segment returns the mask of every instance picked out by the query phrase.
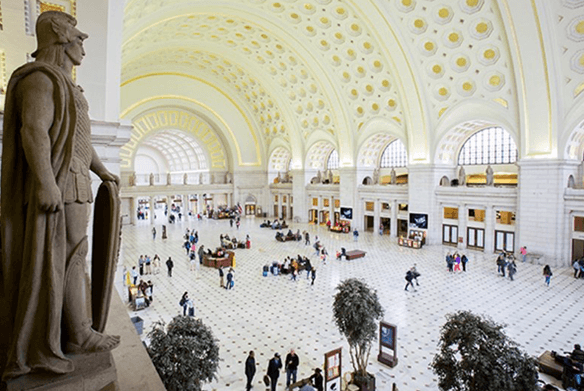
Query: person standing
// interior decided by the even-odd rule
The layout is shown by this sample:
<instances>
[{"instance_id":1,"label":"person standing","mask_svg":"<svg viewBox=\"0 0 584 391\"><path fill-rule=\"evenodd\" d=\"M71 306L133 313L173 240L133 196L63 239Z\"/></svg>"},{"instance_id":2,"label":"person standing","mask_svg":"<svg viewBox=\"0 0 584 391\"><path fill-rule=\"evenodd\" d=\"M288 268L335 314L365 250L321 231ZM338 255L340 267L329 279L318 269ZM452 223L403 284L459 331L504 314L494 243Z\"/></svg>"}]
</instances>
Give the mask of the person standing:
<instances>
[{"instance_id":1,"label":"person standing","mask_svg":"<svg viewBox=\"0 0 584 391\"><path fill-rule=\"evenodd\" d=\"M245 374L247 379L246 390L246 391L250 391L252 387L252 382L256 371L256 367L254 353L253 351L250 351L245 363Z\"/></svg>"},{"instance_id":2,"label":"person standing","mask_svg":"<svg viewBox=\"0 0 584 391\"><path fill-rule=\"evenodd\" d=\"M168 273L168 277L172 277L172 270L174 266L174 262L172 260L170 256L166 262Z\"/></svg>"},{"instance_id":3,"label":"person standing","mask_svg":"<svg viewBox=\"0 0 584 391\"><path fill-rule=\"evenodd\" d=\"M152 274L151 264L151 260L150 256L146 255L145 258L145 274Z\"/></svg>"},{"instance_id":4,"label":"person standing","mask_svg":"<svg viewBox=\"0 0 584 391\"><path fill-rule=\"evenodd\" d=\"M316 389L318 391L323 391L324 389L323 387L324 379L321 372L322 372L320 368L316 368L313 375L311 375L309 379L311 380L312 384Z\"/></svg>"},{"instance_id":5,"label":"person standing","mask_svg":"<svg viewBox=\"0 0 584 391\"><path fill-rule=\"evenodd\" d=\"M573 261L574 274L574 278L578 278L579 277L580 269L579 260L577 259Z\"/></svg>"},{"instance_id":6,"label":"person standing","mask_svg":"<svg viewBox=\"0 0 584 391\"><path fill-rule=\"evenodd\" d=\"M551 279L551 277L553 274L549 265L545 265L544 269L543 270L543 274L545 277L545 282L548 287L549 287Z\"/></svg>"},{"instance_id":7,"label":"person standing","mask_svg":"<svg viewBox=\"0 0 584 391\"><path fill-rule=\"evenodd\" d=\"M357 229L355 228L353 232L354 241L356 242L358 241L359 233Z\"/></svg>"},{"instance_id":8,"label":"person standing","mask_svg":"<svg viewBox=\"0 0 584 391\"><path fill-rule=\"evenodd\" d=\"M305 245L310 245L310 236L309 232L306 231L305 234Z\"/></svg>"},{"instance_id":9,"label":"person standing","mask_svg":"<svg viewBox=\"0 0 584 391\"><path fill-rule=\"evenodd\" d=\"M220 266L219 268L220 285L221 288L225 287L224 282L224 273L222 268Z\"/></svg>"},{"instance_id":10,"label":"person standing","mask_svg":"<svg viewBox=\"0 0 584 391\"><path fill-rule=\"evenodd\" d=\"M136 285L139 274L138 273L135 266L133 266L131 271L130 272L131 278L132 276L132 281L134 286Z\"/></svg>"},{"instance_id":11,"label":"person standing","mask_svg":"<svg viewBox=\"0 0 584 391\"><path fill-rule=\"evenodd\" d=\"M311 285L314 285L314 283L316 276L316 270L314 266L312 269L312 278Z\"/></svg>"},{"instance_id":12,"label":"person standing","mask_svg":"<svg viewBox=\"0 0 584 391\"><path fill-rule=\"evenodd\" d=\"M416 286L419 286L418 278L421 274L417 271L417 265L415 262L414 265L411 269L412 273L412 281L415 280L416 284ZM412 285L413 287L413 282Z\"/></svg>"},{"instance_id":13,"label":"person standing","mask_svg":"<svg viewBox=\"0 0 584 391\"><path fill-rule=\"evenodd\" d=\"M463 272L466 272L466 265L468 261L468 259L464 253L461 257L462 268Z\"/></svg>"},{"instance_id":14,"label":"person standing","mask_svg":"<svg viewBox=\"0 0 584 391\"><path fill-rule=\"evenodd\" d=\"M522 256L522 262L526 262L526 258L527 250L526 246L522 246L524 247L521 247L520 252Z\"/></svg>"},{"instance_id":15,"label":"person standing","mask_svg":"<svg viewBox=\"0 0 584 391\"><path fill-rule=\"evenodd\" d=\"M156 234L156 229L154 226L152 229L153 240L155 240Z\"/></svg>"},{"instance_id":16,"label":"person standing","mask_svg":"<svg viewBox=\"0 0 584 391\"><path fill-rule=\"evenodd\" d=\"M228 272L226 277L227 281L225 287L225 289L231 290L234 284L233 278L234 278L233 270L234 272L233 268L230 268Z\"/></svg>"},{"instance_id":17,"label":"person standing","mask_svg":"<svg viewBox=\"0 0 584 391\"><path fill-rule=\"evenodd\" d=\"M200 245L199 248L198 252L199 262L201 264L203 264L204 249L204 245Z\"/></svg>"},{"instance_id":18,"label":"person standing","mask_svg":"<svg viewBox=\"0 0 584 391\"><path fill-rule=\"evenodd\" d=\"M140 276L143 276L144 272L144 259L143 255L141 255L138 261L139 265L139 272Z\"/></svg>"},{"instance_id":19,"label":"person standing","mask_svg":"<svg viewBox=\"0 0 584 391\"><path fill-rule=\"evenodd\" d=\"M187 303L189 299L188 296L188 292L185 291L182 296L179 302L179 304L183 309L183 316L186 316L187 314Z\"/></svg>"},{"instance_id":20,"label":"person standing","mask_svg":"<svg viewBox=\"0 0 584 391\"><path fill-rule=\"evenodd\" d=\"M299 363L299 359L296 354L294 349L290 349L290 353L287 354L285 362L286 376L286 387L288 388L291 383L292 378L292 383L296 383L297 379L297 370Z\"/></svg>"},{"instance_id":21,"label":"person standing","mask_svg":"<svg viewBox=\"0 0 584 391\"><path fill-rule=\"evenodd\" d=\"M238 218L236 222L236 227L238 231L240 227L241 222L240 224L240 219Z\"/></svg>"},{"instance_id":22,"label":"person standing","mask_svg":"<svg viewBox=\"0 0 584 391\"><path fill-rule=\"evenodd\" d=\"M278 379L282 365L279 353L275 353L274 357L270 360L268 365L267 374L270 379L271 391L276 391L276 388Z\"/></svg>"}]
</instances>

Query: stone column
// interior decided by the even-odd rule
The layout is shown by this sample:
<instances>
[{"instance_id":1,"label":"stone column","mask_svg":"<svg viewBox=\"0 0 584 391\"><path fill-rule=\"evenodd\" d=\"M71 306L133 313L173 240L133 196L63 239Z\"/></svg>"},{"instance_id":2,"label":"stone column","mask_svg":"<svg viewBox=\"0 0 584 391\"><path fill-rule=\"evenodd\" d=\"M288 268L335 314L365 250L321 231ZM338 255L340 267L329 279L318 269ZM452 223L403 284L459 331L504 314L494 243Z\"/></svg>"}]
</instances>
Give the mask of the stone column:
<instances>
[{"instance_id":1,"label":"stone column","mask_svg":"<svg viewBox=\"0 0 584 391\"><path fill-rule=\"evenodd\" d=\"M391 204L390 217L390 237L392 237L397 238L398 218L398 204L397 200L392 200Z\"/></svg>"},{"instance_id":2,"label":"stone column","mask_svg":"<svg viewBox=\"0 0 584 391\"><path fill-rule=\"evenodd\" d=\"M457 239L458 245L457 245L459 249L463 249L467 248L468 244L467 231L467 217L468 213L466 209L466 205L463 203L458 204L458 237L462 237L463 241L462 243L458 242L458 238Z\"/></svg>"},{"instance_id":3,"label":"stone column","mask_svg":"<svg viewBox=\"0 0 584 391\"><path fill-rule=\"evenodd\" d=\"M360 231L363 231L363 217L361 209L363 209L358 207L357 198L357 186L358 186L356 178L357 172L356 168L352 167L344 167L339 169L340 179L340 195L341 207L349 207L353 209L353 218L351 222L351 229L356 228Z\"/></svg>"},{"instance_id":4,"label":"stone column","mask_svg":"<svg viewBox=\"0 0 584 391\"><path fill-rule=\"evenodd\" d=\"M152 195L149 199L149 220L151 224L154 224L154 217L155 211L154 207L155 205L153 201L153 197Z\"/></svg>"},{"instance_id":5,"label":"stone column","mask_svg":"<svg viewBox=\"0 0 584 391\"><path fill-rule=\"evenodd\" d=\"M132 225L136 225L137 219L137 210L136 199L135 197L131 197L130 200L130 208L129 206L130 212L130 224Z\"/></svg>"},{"instance_id":6,"label":"stone column","mask_svg":"<svg viewBox=\"0 0 584 391\"><path fill-rule=\"evenodd\" d=\"M292 222L296 218L298 218L299 222L306 223L308 222L308 215L307 200L305 171L301 169L291 171L293 178L292 190L293 194L294 202L293 200L294 216L289 217Z\"/></svg>"},{"instance_id":7,"label":"stone column","mask_svg":"<svg viewBox=\"0 0 584 391\"><path fill-rule=\"evenodd\" d=\"M380 220L381 206L381 202L380 198L375 200L374 209L374 228L373 232L377 234L379 234L380 226L381 222Z\"/></svg>"},{"instance_id":8,"label":"stone column","mask_svg":"<svg viewBox=\"0 0 584 391\"><path fill-rule=\"evenodd\" d=\"M484 247L484 252L489 254L494 252L495 236L494 230L495 226L495 213L492 205L487 205L485 211L485 224Z\"/></svg>"}]
</instances>

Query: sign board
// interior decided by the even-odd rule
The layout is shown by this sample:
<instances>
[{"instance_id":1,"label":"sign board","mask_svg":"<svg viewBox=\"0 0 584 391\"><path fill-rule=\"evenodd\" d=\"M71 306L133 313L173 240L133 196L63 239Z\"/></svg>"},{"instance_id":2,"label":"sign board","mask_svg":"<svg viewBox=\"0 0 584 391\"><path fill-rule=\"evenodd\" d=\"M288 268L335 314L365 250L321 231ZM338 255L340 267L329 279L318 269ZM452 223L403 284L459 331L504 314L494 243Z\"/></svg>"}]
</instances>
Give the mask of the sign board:
<instances>
[{"instance_id":1,"label":"sign board","mask_svg":"<svg viewBox=\"0 0 584 391\"><path fill-rule=\"evenodd\" d=\"M379 349L378 361L389 366L393 368L397 365L398 361L397 356L397 326L392 324L381 321L380 324L380 336L379 340L380 344Z\"/></svg>"},{"instance_id":2,"label":"sign board","mask_svg":"<svg viewBox=\"0 0 584 391\"><path fill-rule=\"evenodd\" d=\"M341 352L342 348L340 348L335 350L325 353L325 389L328 391L341 391L341 383L342 369Z\"/></svg>"}]
</instances>

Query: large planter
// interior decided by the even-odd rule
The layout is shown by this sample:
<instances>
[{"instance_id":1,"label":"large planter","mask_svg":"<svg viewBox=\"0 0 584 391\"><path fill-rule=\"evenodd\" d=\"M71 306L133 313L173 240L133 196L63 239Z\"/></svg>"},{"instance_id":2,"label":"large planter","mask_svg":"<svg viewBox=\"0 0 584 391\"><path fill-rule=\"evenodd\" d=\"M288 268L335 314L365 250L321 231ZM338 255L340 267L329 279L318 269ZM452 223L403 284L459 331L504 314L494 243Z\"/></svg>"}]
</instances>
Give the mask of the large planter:
<instances>
[{"instance_id":1,"label":"large planter","mask_svg":"<svg viewBox=\"0 0 584 391\"><path fill-rule=\"evenodd\" d=\"M376 389L375 384L375 377L368 373L366 377L362 376L356 375L353 376L353 384L357 385L358 386L360 391L373 391Z\"/></svg>"}]
</instances>

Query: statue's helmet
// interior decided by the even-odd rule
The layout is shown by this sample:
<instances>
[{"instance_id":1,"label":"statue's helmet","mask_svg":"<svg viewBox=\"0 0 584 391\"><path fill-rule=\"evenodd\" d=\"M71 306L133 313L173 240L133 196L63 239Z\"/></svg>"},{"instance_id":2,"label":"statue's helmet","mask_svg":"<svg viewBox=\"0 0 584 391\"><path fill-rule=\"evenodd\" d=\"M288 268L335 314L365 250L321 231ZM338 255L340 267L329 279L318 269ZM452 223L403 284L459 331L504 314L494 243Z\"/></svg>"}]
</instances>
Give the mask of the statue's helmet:
<instances>
[{"instance_id":1,"label":"statue's helmet","mask_svg":"<svg viewBox=\"0 0 584 391\"><path fill-rule=\"evenodd\" d=\"M75 38L79 37L83 40L87 39L88 35L80 31L76 28L77 20L72 16L64 12L56 11L45 11L38 18L36 24L37 50L31 54L35 58L39 52L54 45L63 45L73 41Z\"/></svg>"}]
</instances>

